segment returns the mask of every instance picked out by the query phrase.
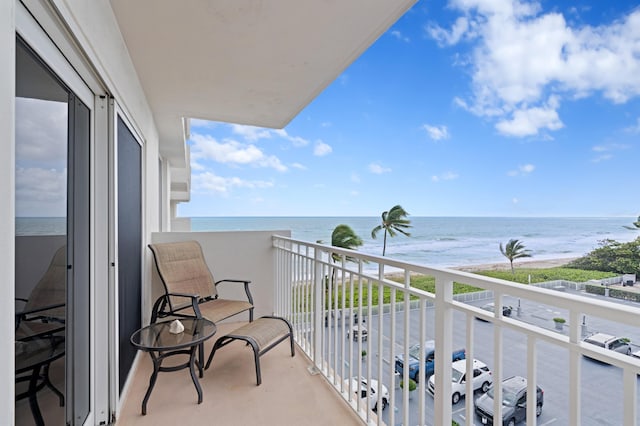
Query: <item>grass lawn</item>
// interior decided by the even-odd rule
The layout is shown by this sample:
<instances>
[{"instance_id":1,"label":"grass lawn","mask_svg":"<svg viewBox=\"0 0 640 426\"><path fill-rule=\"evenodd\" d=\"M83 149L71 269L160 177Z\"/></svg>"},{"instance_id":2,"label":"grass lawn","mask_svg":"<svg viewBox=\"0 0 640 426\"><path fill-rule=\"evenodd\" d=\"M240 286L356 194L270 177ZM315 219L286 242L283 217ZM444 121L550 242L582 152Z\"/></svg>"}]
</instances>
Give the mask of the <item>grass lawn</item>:
<instances>
[{"instance_id":1,"label":"grass lawn","mask_svg":"<svg viewBox=\"0 0 640 426\"><path fill-rule=\"evenodd\" d=\"M555 280L563 280L577 282L583 282L593 279L597 280L617 276L618 274L607 272L582 270L560 267L552 268L516 268L514 275L510 270L477 271L476 274L507 280L527 285L531 276L531 283L536 283ZM410 277L411 287L435 294L435 277L423 275L415 275ZM366 307L369 290L368 281L363 281L360 289L360 282L354 282L354 293L353 308L357 307L361 298L362 305ZM454 287L454 294L470 293L484 290L473 286L455 282ZM371 291L372 305L377 307L379 290L377 285L372 285ZM391 289L386 286L383 290L383 304L390 303L391 295ZM338 285L337 307L342 308L342 285ZM347 292L345 296L345 307L351 306L350 290L347 286ZM396 292L396 302L404 301L404 295L400 292ZM404 278L392 277L391 280L402 283Z\"/></svg>"},{"instance_id":2,"label":"grass lawn","mask_svg":"<svg viewBox=\"0 0 640 426\"><path fill-rule=\"evenodd\" d=\"M515 274L508 270L479 271L474 273L486 276L503 279L524 284L528 284L530 275L532 283L536 283L557 280L563 280L575 282L585 282L593 279L596 280L618 276L619 274L608 272L582 270L563 267L556 267L552 268L515 268Z\"/></svg>"}]
</instances>

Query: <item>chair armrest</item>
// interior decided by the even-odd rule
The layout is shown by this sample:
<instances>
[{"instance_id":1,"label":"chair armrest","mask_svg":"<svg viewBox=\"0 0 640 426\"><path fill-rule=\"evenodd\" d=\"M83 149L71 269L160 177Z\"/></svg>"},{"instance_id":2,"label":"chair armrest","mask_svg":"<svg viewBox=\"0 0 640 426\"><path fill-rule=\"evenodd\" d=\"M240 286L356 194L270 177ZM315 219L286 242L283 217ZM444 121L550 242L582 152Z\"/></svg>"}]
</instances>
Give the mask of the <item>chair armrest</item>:
<instances>
[{"instance_id":1,"label":"chair armrest","mask_svg":"<svg viewBox=\"0 0 640 426\"><path fill-rule=\"evenodd\" d=\"M198 303L200 296L195 294L179 293L166 293L158 298L154 304L152 310L151 323L155 323L158 317L165 317L190 307L187 305L174 309L171 304L170 297L182 297L191 299L191 304L190 306L194 311L197 318L202 318L199 308ZM168 304L170 310L166 311L165 309Z\"/></svg>"},{"instance_id":2,"label":"chair armrest","mask_svg":"<svg viewBox=\"0 0 640 426\"><path fill-rule=\"evenodd\" d=\"M221 283L223 282L240 283L244 283L244 289L247 296L248 301L253 305L253 299L249 288L250 280L234 279L222 279L224 280L219 280L214 283L216 287Z\"/></svg>"},{"instance_id":3,"label":"chair armrest","mask_svg":"<svg viewBox=\"0 0 640 426\"><path fill-rule=\"evenodd\" d=\"M62 307L66 306L65 305L65 303L57 303L59 304L54 304L36 308L28 310L24 310L18 313L16 313L16 315L23 316L45 311Z\"/></svg>"}]
</instances>

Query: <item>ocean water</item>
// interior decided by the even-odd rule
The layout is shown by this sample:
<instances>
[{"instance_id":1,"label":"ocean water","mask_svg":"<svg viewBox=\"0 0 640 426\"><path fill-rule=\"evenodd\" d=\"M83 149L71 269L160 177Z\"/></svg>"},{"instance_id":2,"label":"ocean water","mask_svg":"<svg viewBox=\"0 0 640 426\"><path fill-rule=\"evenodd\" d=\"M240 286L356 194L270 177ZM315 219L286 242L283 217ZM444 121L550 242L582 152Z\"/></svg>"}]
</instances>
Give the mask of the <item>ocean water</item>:
<instances>
[{"instance_id":1,"label":"ocean water","mask_svg":"<svg viewBox=\"0 0 640 426\"><path fill-rule=\"evenodd\" d=\"M393 238L388 238L386 256L409 262L431 266L450 267L502 262L506 261L498 246L513 238L521 240L527 249L531 250L533 258L525 260L541 260L580 257L599 246L599 241L611 239L623 242L631 241L640 236L640 232L625 229L624 225L630 225L636 218L565 218L455 217L411 217L410 238L399 234ZM371 237L371 231L380 221L380 217L193 217L191 221L192 231L263 230L290 230L293 238L313 242L320 240L330 244L332 230L339 224L348 224L365 243L357 250L369 254L382 255L383 232L379 232L376 240Z\"/></svg>"},{"instance_id":2,"label":"ocean water","mask_svg":"<svg viewBox=\"0 0 640 426\"><path fill-rule=\"evenodd\" d=\"M532 258L527 260L539 260L580 257L599 246L599 241L609 239L625 242L631 241L640 236L640 232L624 229L637 218L520 218L498 217L411 217L410 238L399 234L393 238L388 238L386 255L405 261L429 266L450 267L491 263L506 262L499 249L499 244L514 238L521 240L532 253ZM311 242L321 241L330 243L332 230L339 224L348 224L363 240L364 244L358 250L367 254L382 255L383 232L379 232L377 240L371 237L371 231L380 221L380 217L193 217L191 221L192 231L269 230L290 230L293 238ZM16 218L16 235L53 235L65 233L66 223L64 218Z\"/></svg>"}]
</instances>

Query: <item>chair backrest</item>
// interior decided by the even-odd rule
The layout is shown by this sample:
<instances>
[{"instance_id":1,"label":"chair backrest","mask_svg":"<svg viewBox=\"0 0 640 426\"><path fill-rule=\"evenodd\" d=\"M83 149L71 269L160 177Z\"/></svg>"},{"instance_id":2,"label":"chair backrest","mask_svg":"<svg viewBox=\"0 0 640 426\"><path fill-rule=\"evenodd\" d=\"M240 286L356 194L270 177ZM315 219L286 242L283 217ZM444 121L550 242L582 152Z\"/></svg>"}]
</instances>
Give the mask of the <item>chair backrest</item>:
<instances>
[{"instance_id":1,"label":"chair backrest","mask_svg":"<svg viewBox=\"0 0 640 426\"><path fill-rule=\"evenodd\" d=\"M186 241L182 242L158 243L149 245L154 257L158 272L167 293L175 293L196 294L202 298L217 295L213 277L206 263L200 244L196 241ZM184 303L184 298L178 302Z\"/></svg>"},{"instance_id":2,"label":"chair backrest","mask_svg":"<svg viewBox=\"0 0 640 426\"><path fill-rule=\"evenodd\" d=\"M67 272L66 249L66 245L62 245L55 253L51 261L47 270L32 290L24 307L24 311L30 311L66 303L66 276ZM38 312L38 315L54 318L65 321L65 307L60 307L52 309Z\"/></svg>"}]
</instances>

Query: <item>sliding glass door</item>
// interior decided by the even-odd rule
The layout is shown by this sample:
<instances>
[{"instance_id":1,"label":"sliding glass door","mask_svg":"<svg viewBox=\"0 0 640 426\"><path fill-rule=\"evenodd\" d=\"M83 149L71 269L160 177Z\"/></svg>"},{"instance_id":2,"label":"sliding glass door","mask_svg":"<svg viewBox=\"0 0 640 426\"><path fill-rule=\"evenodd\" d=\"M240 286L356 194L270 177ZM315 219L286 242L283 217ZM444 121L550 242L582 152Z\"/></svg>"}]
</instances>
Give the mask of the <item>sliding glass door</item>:
<instances>
[{"instance_id":1,"label":"sliding glass door","mask_svg":"<svg viewBox=\"0 0 640 426\"><path fill-rule=\"evenodd\" d=\"M16 424L82 424L89 414L91 393L90 300L90 167L91 110L44 63L19 37L16 43L16 175L15 183L16 227L15 259L16 263L15 295L20 299L15 312L24 312L16 326Z\"/></svg>"}]
</instances>

